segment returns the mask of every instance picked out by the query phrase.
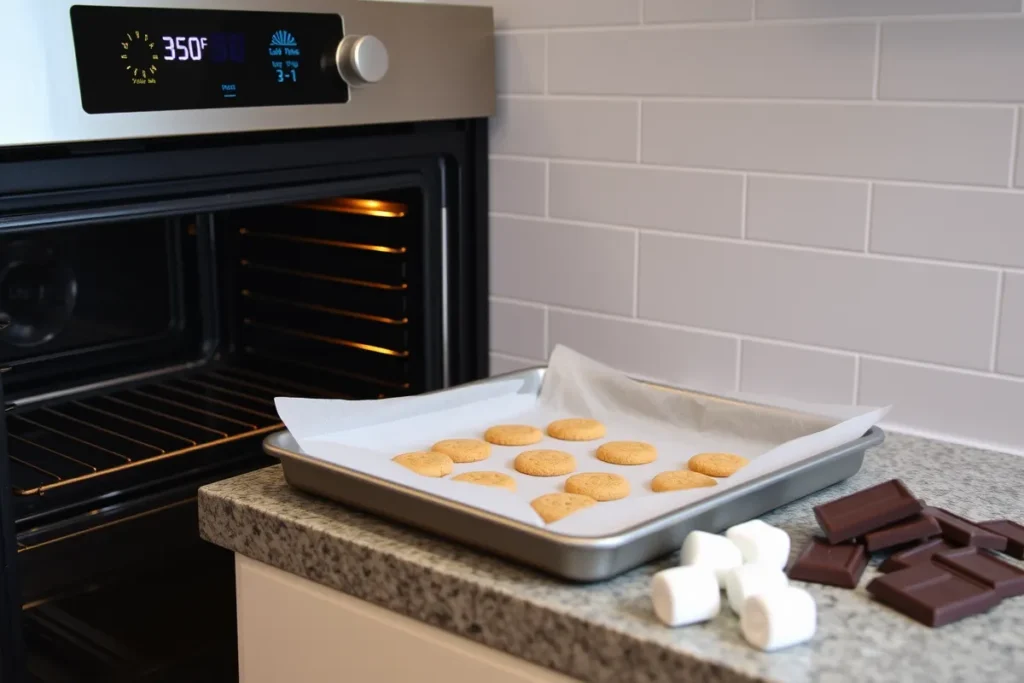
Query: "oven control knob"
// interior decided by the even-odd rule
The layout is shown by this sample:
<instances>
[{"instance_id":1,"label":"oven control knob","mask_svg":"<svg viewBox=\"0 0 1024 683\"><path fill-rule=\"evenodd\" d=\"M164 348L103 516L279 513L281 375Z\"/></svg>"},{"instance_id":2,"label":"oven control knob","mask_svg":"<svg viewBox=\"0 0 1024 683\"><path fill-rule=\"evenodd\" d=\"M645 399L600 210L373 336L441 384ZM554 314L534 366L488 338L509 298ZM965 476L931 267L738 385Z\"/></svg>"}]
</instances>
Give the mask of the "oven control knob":
<instances>
[{"instance_id":1,"label":"oven control knob","mask_svg":"<svg viewBox=\"0 0 1024 683\"><path fill-rule=\"evenodd\" d=\"M341 76L350 86L359 86L379 82L386 74L389 67L389 57L387 48L379 39L372 35L358 36L351 35L343 38L336 51L336 65Z\"/></svg>"}]
</instances>

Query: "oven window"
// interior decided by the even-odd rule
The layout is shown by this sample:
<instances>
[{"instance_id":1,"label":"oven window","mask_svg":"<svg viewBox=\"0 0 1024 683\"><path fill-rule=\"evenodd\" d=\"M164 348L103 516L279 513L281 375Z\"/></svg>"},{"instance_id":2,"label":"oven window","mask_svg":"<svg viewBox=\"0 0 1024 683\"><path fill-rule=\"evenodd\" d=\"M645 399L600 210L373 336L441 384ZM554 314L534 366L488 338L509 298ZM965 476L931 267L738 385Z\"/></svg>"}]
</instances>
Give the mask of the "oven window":
<instances>
[{"instance_id":1,"label":"oven window","mask_svg":"<svg viewBox=\"0 0 1024 683\"><path fill-rule=\"evenodd\" d=\"M177 254L174 222L159 220L57 229L0 236L0 323L7 325L0 332L0 364L20 366L50 364L59 358L79 357L78 372L89 366L89 358L100 353L123 352L128 347L164 340L174 334L180 322L177 310L179 280L174 271Z\"/></svg>"}]
</instances>

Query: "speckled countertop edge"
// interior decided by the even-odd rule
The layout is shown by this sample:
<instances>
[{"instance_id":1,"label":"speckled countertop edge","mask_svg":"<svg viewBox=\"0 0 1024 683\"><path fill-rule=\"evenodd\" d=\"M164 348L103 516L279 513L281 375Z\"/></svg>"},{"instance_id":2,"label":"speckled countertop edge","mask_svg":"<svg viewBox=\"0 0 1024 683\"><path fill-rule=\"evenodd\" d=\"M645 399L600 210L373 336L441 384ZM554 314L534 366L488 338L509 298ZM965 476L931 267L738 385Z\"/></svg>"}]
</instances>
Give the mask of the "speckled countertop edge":
<instances>
[{"instance_id":1,"label":"speckled countertop edge","mask_svg":"<svg viewBox=\"0 0 1024 683\"><path fill-rule=\"evenodd\" d=\"M1006 602L987 614L940 629L928 629L872 602L862 588L876 573L870 568L856 591L809 585L819 605L819 633L811 643L769 656L743 644L736 619L727 609L710 623L682 629L666 629L653 619L646 590L651 574L678 561L675 555L598 585L569 585L471 549L292 490L276 466L205 486L198 497L202 538L251 558L552 669L587 681L876 681L1017 680L1024 661L1024 598ZM890 435L885 444L869 451L861 471L849 480L764 516L792 535L795 552L815 530L811 506L898 475L920 497L975 519L1024 518L1024 458L899 435ZM855 672L852 663L867 665Z\"/></svg>"}]
</instances>

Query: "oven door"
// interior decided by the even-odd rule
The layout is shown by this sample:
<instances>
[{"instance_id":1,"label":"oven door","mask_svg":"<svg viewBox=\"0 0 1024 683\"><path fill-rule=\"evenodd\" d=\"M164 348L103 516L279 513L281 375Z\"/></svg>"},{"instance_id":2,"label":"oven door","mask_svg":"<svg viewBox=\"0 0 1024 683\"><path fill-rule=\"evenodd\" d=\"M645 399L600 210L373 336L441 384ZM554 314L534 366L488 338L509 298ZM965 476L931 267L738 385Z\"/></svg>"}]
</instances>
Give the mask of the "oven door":
<instances>
[{"instance_id":1,"label":"oven door","mask_svg":"<svg viewBox=\"0 0 1024 683\"><path fill-rule=\"evenodd\" d=\"M0 683L14 682L22 667L22 646L20 632L20 608L21 604L16 573L16 544L12 504L12 488L5 448L6 434L4 413L0 413ZM0 406L4 405L2 373L0 375Z\"/></svg>"}]
</instances>

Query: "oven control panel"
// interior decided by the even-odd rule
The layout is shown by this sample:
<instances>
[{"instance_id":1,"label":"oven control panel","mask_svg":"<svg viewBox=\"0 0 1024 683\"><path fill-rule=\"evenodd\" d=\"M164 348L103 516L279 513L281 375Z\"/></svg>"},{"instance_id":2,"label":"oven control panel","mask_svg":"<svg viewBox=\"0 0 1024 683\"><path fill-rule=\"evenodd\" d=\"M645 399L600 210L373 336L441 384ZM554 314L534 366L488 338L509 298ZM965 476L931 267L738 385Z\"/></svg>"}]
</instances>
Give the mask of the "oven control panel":
<instances>
[{"instance_id":1,"label":"oven control panel","mask_svg":"<svg viewBox=\"0 0 1024 683\"><path fill-rule=\"evenodd\" d=\"M385 45L372 36L344 36L341 15L321 13L178 9L75 5L70 12L82 107L89 114L344 103L349 100L349 85L369 85L383 78L389 65Z\"/></svg>"}]
</instances>

